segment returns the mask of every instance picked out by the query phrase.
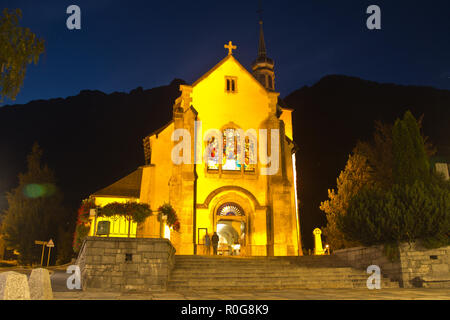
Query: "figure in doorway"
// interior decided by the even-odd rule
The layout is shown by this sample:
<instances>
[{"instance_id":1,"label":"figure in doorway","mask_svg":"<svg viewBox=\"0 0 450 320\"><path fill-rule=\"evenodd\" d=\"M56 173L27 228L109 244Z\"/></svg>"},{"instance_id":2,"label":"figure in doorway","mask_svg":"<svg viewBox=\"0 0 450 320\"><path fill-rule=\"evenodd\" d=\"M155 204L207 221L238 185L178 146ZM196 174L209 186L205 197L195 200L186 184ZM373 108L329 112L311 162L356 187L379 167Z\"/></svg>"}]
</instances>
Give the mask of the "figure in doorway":
<instances>
[{"instance_id":1,"label":"figure in doorway","mask_svg":"<svg viewBox=\"0 0 450 320\"><path fill-rule=\"evenodd\" d=\"M210 238L208 234L209 233L206 233L204 238L205 248L206 249L205 252L206 255L210 255L210 249L211 243Z\"/></svg>"},{"instance_id":2,"label":"figure in doorway","mask_svg":"<svg viewBox=\"0 0 450 320\"><path fill-rule=\"evenodd\" d=\"M213 252L214 255L217 255L217 250L219 241L219 237L217 233L218 232L214 232L214 233L211 240L212 240Z\"/></svg>"}]
</instances>

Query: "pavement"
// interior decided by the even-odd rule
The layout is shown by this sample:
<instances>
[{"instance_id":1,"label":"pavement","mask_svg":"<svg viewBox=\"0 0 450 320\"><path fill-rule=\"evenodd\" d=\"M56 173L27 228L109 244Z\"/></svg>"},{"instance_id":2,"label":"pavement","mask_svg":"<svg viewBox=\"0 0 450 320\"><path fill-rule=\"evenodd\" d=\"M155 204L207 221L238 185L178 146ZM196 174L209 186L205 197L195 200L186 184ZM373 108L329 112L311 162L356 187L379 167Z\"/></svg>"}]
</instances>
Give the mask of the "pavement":
<instances>
[{"instance_id":1,"label":"pavement","mask_svg":"<svg viewBox=\"0 0 450 320\"><path fill-rule=\"evenodd\" d=\"M61 266L57 268L50 268L52 287L55 300L450 300L450 289L420 288L409 289L401 288L382 288L378 290L360 289L303 289L246 291L242 290L231 291L207 290L175 291L165 291L146 293L133 293L129 292L125 293L103 292L75 290L68 290L66 283L67 279L70 275L65 272L65 266ZM29 275L32 269L20 268L14 268L14 270L1 268L0 272L9 271L16 271Z\"/></svg>"},{"instance_id":2,"label":"pavement","mask_svg":"<svg viewBox=\"0 0 450 320\"><path fill-rule=\"evenodd\" d=\"M164 292L154 292L145 294L141 293L123 293L101 292L54 292L54 299L57 300L450 300L450 289L432 289L428 288L406 289L397 288L399 289L382 289L378 290L360 289L302 289L258 291L217 291L213 290L205 291L198 290L194 291L172 292L168 291Z\"/></svg>"}]
</instances>

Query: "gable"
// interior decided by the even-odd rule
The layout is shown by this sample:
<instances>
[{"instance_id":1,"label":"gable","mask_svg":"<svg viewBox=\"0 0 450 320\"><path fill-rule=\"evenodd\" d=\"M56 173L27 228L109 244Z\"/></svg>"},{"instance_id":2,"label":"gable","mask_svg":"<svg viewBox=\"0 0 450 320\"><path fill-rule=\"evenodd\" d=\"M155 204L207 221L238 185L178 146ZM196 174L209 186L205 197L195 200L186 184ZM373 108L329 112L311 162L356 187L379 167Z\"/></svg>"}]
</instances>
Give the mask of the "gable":
<instances>
[{"instance_id":1,"label":"gable","mask_svg":"<svg viewBox=\"0 0 450 320\"><path fill-rule=\"evenodd\" d=\"M245 68L230 54L220 62L192 85L192 104L198 112L199 118L208 127L221 128L225 123L231 121L243 128L258 128L262 122L268 117L270 111L269 102L269 93L253 76L249 71ZM226 78L236 79L236 88L235 92L231 92L227 91Z\"/></svg>"},{"instance_id":2,"label":"gable","mask_svg":"<svg viewBox=\"0 0 450 320\"><path fill-rule=\"evenodd\" d=\"M258 85L261 89L266 90L266 88L241 64L239 62L233 55L228 55L202 76L192 84L192 87L194 87L214 73L218 70L222 68L230 68L230 64L234 64L238 68L240 72L245 73L254 81L256 85ZM232 72L231 70L230 73Z\"/></svg>"}]
</instances>

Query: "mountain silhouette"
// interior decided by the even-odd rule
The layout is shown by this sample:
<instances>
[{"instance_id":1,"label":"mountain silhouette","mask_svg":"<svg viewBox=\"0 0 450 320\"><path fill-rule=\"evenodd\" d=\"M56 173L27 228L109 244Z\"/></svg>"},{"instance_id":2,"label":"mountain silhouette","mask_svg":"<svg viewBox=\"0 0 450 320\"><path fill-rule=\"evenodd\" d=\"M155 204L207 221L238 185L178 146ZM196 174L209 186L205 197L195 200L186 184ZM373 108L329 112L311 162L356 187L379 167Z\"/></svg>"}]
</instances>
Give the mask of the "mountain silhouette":
<instances>
[{"instance_id":1,"label":"mountain silhouette","mask_svg":"<svg viewBox=\"0 0 450 320\"><path fill-rule=\"evenodd\" d=\"M83 90L78 95L66 98L33 101L24 105L13 105L0 108L0 212L7 208L5 193L18 185L18 173L26 171L26 156L31 150L33 144L36 140L44 150L44 160L55 172L59 185L65 196L65 204L75 212L82 199L128 174L144 163L142 140L145 136L163 126L171 119L174 100L179 96L179 85L185 81L175 79L168 85L146 90L140 87L127 93L116 92L108 94L99 91ZM327 189L335 187L338 174L344 167L349 154L358 140L366 140L371 138L376 120L392 123L409 109L417 118L424 114L423 131L437 147L440 154L447 155L450 144L450 91L424 87L377 83L347 76L331 75L323 78L313 86L300 88L283 99L287 106L293 109L294 139L299 147L297 158L299 201L303 243L307 247L313 247L312 229L326 225L325 214L319 210L320 202L327 199Z\"/></svg>"},{"instance_id":2,"label":"mountain silhouette","mask_svg":"<svg viewBox=\"0 0 450 320\"><path fill-rule=\"evenodd\" d=\"M293 92L284 98L285 103L293 110L294 139L300 148L297 154L297 167L299 184L300 220L303 240L306 246L313 247L312 229L326 225L325 214L319 209L320 203L328 198L327 190L336 187L336 179L345 166L348 157L358 140L366 141L371 139L374 131L374 125L376 120L392 124L409 109L417 119L423 114L423 132L437 148L438 155L450 162L450 91L418 86L406 86L391 84L382 84L353 77L338 75L331 75L323 78L311 87L304 87Z\"/></svg>"}]
</instances>

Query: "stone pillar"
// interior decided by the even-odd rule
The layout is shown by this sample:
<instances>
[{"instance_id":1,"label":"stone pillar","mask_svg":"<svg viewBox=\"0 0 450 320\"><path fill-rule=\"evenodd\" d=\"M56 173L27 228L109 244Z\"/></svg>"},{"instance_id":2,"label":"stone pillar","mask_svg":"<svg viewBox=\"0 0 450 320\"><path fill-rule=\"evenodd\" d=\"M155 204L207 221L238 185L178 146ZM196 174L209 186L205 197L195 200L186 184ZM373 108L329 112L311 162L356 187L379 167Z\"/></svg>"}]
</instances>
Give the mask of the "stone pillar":
<instances>
[{"instance_id":1,"label":"stone pillar","mask_svg":"<svg viewBox=\"0 0 450 320\"><path fill-rule=\"evenodd\" d=\"M27 277L26 275L11 271L9 272L0 273L0 300L30 300L30 292Z\"/></svg>"},{"instance_id":2,"label":"stone pillar","mask_svg":"<svg viewBox=\"0 0 450 320\"><path fill-rule=\"evenodd\" d=\"M29 280L30 295L32 300L53 300L53 295L50 277L49 270L42 268L33 269L31 274Z\"/></svg>"},{"instance_id":3,"label":"stone pillar","mask_svg":"<svg viewBox=\"0 0 450 320\"><path fill-rule=\"evenodd\" d=\"M324 252L322 244L321 235L322 231L318 228L317 228L313 230L315 245L314 254L317 255L324 255Z\"/></svg>"}]
</instances>

